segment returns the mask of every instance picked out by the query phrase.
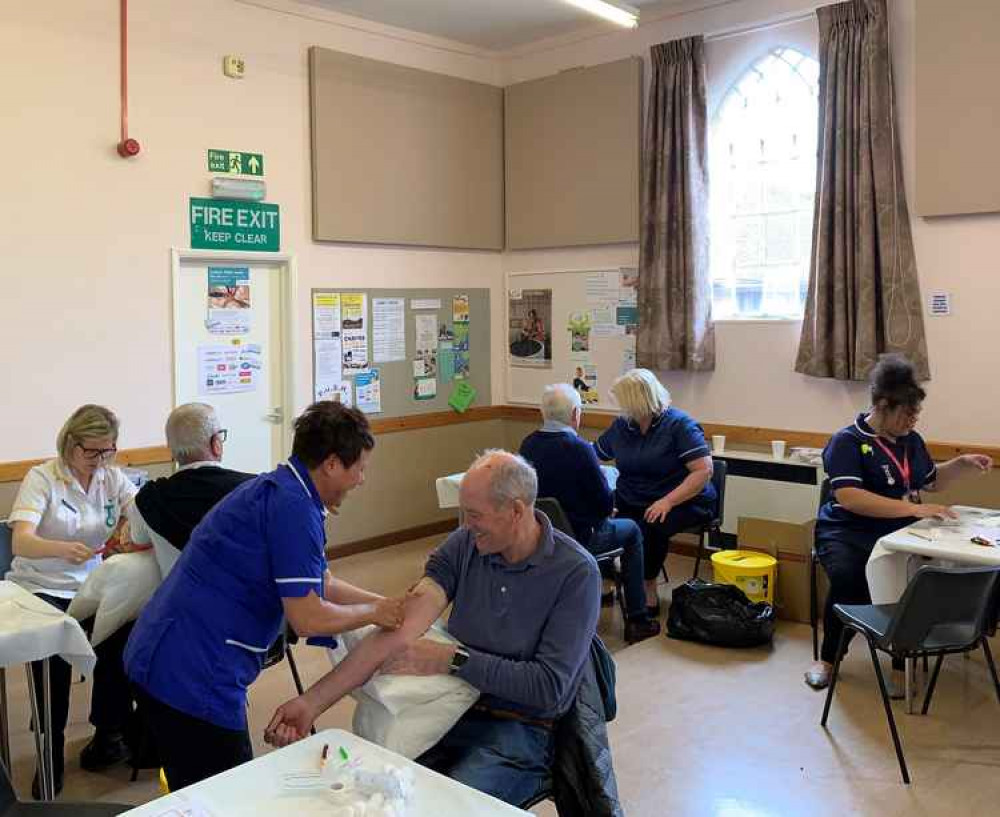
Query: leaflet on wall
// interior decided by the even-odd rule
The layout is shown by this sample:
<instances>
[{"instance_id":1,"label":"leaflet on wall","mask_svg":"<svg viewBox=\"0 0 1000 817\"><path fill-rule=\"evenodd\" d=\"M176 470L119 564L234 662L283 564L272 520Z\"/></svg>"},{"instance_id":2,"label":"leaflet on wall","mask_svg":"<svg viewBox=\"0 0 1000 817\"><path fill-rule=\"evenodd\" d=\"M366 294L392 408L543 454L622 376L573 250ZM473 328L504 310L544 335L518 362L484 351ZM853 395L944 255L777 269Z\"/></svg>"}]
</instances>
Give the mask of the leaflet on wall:
<instances>
[{"instance_id":1,"label":"leaflet on wall","mask_svg":"<svg viewBox=\"0 0 1000 817\"><path fill-rule=\"evenodd\" d=\"M410 308L413 310L439 310L442 304L440 299L410 299Z\"/></svg>"},{"instance_id":2,"label":"leaflet on wall","mask_svg":"<svg viewBox=\"0 0 1000 817\"><path fill-rule=\"evenodd\" d=\"M570 334L570 351L571 355L590 352L591 316L586 312L574 312L569 314L567 322L567 328Z\"/></svg>"},{"instance_id":3,"label":"leaflet on wall","mask_svg":"<svg viewBox=\"0 0 1000 817\"><path fill-rule=\"evenodd\" d=\"M414 388L414 399L419 401L432 399L436 397L437 391L437 381L436 377L421 377L415 379Z\"/></svg>"},{"instance_id":4,"label":"leaflet on wall","mask_svg":"<svg viewBox=\"0 0 1000 817\"><path fill-rule=\"evenodd\" d=\"M353 391L351 381L332 382L321 384L317 379L315 401L328 400L341 403L346 406L353 406Z\"/></svg>"},{"instance_id":5,"label":"leaflet on wall","mask_svg":"<svg viewBox=\"0 0 1000 817\"><path fill-rule=\"evenodd\" d=\"M255 391L262 364L262 350L260 344L234 344L202 344L197 347L198 363L198 395L204 396Z\"/></svg>"},{"instance_id":6,"label":"leaflet on wall","mask_svg":"<svg viewBox=\"0 0 1000 817\"><path fill-rule=\"evenodd\" d=\"M341 335L341 298L339 293L313 293L313 332L316 339L339 339Z\"/></svg>"},{"instance_id":7,"label":"leaflet on wall","mask_svg":"<svg viewBox=\"0 0 1000 817\"><path fill-rule=\"evenodd\" d=\"M573 387L579 394L583 403L588 404L599 403L599 398L597 368L594 364L577 364L573 370L573 376L571 380Z\"/></svg>"},{"instance_id":8,"label":"leaflet on wall","mask_svg":"<svg viewBox=\"0 0 1000 817\"><path fill-rule=\"evenodd\" d=\"M229 335L244 334L250 331L251 313L250 267L216 267L210 266L207 271L208 305L206 328L211 334Z\"/></svg>"},{"instance_id":9,"label":"leaflet on wall","mask_svg":"<svg viewBox=\"0 0 1000 817\"><path fill-rule=\"evenodd\" d=\"M406 360L405 325L404 318L405 298L373 298L372 322L373 348L373 355L375 363Z\"/></svg>"},{"instance_id":10,"label":"leaflet on wall","mask_svg":"<svg viewBox=\"0 0 1000 817\"><path fill-rule=\"evenodd\" d=\"M440 343L438 357L440 377L444 384L453 380L455 376L455 354L452 342Z\"/></svg>"},{"instance_id":11,"label":"leaflet on wall","mask_svg":"<svg viewBox=\"0 0 1000 817\"><path fill-rule=\"evenodd\" d=\"M461 294L453 297L453 323L464 323L468 324L470 320L469 297L467 294Z\"/></svg>"},{"instance_id":12,"label":"leaflet on wall","mask_svg":"<svg viewBox=\"0 0 1000 817\"><path fill-rule=\"evenodd\" d=\"M437 316L432 314L415 315L415 350L414 371L416 372L418 363L422 364L423 376L436 378L438 367L438 355L439 337L437 321ZM468 324L461 324L467 331Z\"/></svg>"},{"instance_id":13,"label":"leaflet on wall","mask_svg":"<svg viewBox=\"0 0 1000 817\"><path fill-rule=\"evenodd\" d=\"M588 304L599 305L616 304L619 296L620 282L620 276L618 270L611 271L602 270L588 273L585 280L585 291Z\"/></svg>"},{"instance_id":14,"label":"leaflet on wall","mask_svg":"<svg viewBox=\"0 0 1000 817\"><path fill-rule=\"evenodd\" d=\"M344 372L349 376L366 369L368 364L367 294L362 293L341 293L342 356Z\"/></svg>"},{"instance_id":15,"label":"leaflet on wall","mask_svg":"<svg viewBox=\"0 0 1000 817\"><path fill-rule=\"evenodd\" d=\"M631 267L623 267L619 269L620 281L618 301L620 306L637 306L638 272L637 268Z\"/></svg>"},{"instance_id":16,"label":"leaflet on wall","mask_svg":"<svg viewBox=\"0 0 1000 817\"><path fill-rule=\"evenodd\" d=\"M509 321L508 338L509 357L512 367L551 368L552 362L552 289L523 289L509 291L508 310Z\"/></svg>"},{"instance_id":17,"label":"leaflet on wall","mask_svg":"<svg viewBox=\"0 0 1000 817\"><path fill-rule=\"evenodd\" d=\"M370 369L363 371L357 372L354 379L356 407L367 414L381 413L381 404L380 375L378 369Z\"/></svg>"},{"instance_id":18,"label":"leaflet on wall","mask_svg":"<svg viewBox=\"0 0 1000 817\"><path fill-rule=\"evenodd\" d=\"M339 337L333 340L321 339L315 339L314 344L315 400L329 399L326 395L333 389L343 382L341 344Z\"/></svg>"}]
</instances>

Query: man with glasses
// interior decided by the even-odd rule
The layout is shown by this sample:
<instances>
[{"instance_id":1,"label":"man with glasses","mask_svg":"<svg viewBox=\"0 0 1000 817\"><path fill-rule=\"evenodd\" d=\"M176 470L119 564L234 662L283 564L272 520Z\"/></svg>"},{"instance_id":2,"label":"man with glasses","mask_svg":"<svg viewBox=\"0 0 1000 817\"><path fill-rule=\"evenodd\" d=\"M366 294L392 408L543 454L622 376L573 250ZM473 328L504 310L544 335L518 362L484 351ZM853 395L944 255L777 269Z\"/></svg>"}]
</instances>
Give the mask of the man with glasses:
<instances>
[{"instance_id":1,"label":"man with glasses","mask_svg":"<svg viewBox=\"0 0 1000 817\"><path fill-rule=\"evenodd\" d=\"M140 490L133 505L125 510L131 527L127 537L135 544L152 544L164 579L167 576L194 530L211 508L234 489L254 476L221 467L223 445L227 438L227 430L220 427L214 407L203 403L188 403L175 408L168 417L165 429L167 444L179 468L173 475L146 483Z\"/></svg>"}]
</instances>

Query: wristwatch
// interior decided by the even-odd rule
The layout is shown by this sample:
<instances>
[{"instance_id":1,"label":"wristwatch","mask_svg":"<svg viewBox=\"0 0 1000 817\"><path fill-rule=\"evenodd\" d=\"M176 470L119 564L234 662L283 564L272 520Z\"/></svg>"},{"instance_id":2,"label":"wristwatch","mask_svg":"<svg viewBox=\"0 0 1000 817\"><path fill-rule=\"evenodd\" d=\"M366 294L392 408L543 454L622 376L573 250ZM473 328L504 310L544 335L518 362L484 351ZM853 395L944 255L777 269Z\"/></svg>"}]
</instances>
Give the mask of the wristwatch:
<instances>
[{"instance_id":1,"label":"wristwatch","mask_svg":"<svg viewBox=\"0 0 1000 817\"><path fill-rule=\"evenodd\" d=\"M456 649L454 654L451 659L449 666L449 675L455 675L462 668L469 659L470 655L468 651L459 645Z\"/></svg>"}]
</instances>

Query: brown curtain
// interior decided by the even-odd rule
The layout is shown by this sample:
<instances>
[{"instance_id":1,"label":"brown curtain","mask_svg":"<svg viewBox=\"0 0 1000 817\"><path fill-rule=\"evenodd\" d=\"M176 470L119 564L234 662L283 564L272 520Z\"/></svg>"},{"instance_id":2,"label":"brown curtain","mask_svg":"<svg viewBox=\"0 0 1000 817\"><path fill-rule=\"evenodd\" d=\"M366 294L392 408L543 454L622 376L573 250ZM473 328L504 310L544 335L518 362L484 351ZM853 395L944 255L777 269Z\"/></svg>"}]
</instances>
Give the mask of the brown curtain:
<instances>
[{"instance_id":1,"label":"brown curtain","mask_svg":"<svg viewBox=\"0 0 1000 817\"><path fill-rule=\"evenodd\" d=\"M818 9L820 36L819 135L816 204L809 289L795 370L804 374L846 380L866 379L881 352L899 352L912 360L922 380L930 377L913 243L902 176L890 60L886 0L853 0Z\"/></svg>"},{"instance_id":2,"label":"brown curtain","mask_svg":"<svg viewBox=\"0 0 1000 817\"><path fill-rule=\"evenodd\" d=\"M639 270L637 364L653 370L683 369L712 370L715 364L714 331L711 316L711 286L709 274L708 228L707 115L703 37L698 36L657 45L651 49L652 77L644 131Z\"/></svg>"}]
</instances>

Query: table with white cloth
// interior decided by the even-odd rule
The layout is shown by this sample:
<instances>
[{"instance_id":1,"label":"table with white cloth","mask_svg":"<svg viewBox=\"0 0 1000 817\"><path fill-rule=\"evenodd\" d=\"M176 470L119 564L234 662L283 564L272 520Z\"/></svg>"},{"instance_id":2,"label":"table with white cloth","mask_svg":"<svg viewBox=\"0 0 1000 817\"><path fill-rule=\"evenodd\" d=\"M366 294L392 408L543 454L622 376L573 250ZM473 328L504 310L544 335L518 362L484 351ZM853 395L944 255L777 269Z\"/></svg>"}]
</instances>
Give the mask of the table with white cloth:
<instances>
[{"instance_id":1,"label":"table with white cloth","mask_svg":"<svg viewBox=\"0 0 1000 817\"><path fill-rule=\"evenodd\" d=\"M461 482L465 472L461 472L438 478L436 482L436 488L439 507L443 509L459 507L459 493ZM606 465L600 466L603 475L611 490L615 489L619 472L614 466Z\"/></svg>"},{"instance_id":2,"label":"table with white cloth","mask_svg":"<svg viewBox=\"0 0 1000 817\"><path fill-rule=\"evenodd\" d=\"M958 520L923 519L879 539L873 549L866 566L866 576L873 604L893 604L899 601L913 572L928 560L947 565L986 566L1000 566L1000 510L955 505L952 509L958 514ZM912 712L914 687L913 680L913 662L909 660L905 676L907 709ZM971 541L973 536L989 541L989 545L977 544Z\"/></svg>"},{"instance_id":3,"label":"table with white cloth","mask_svg":"<svg viewBox=\"0 0 1000 817\"><path fill-rule=\"evenodd\" d=\"M415 780L406 811L407 817L504 817L528 813L439 774L343 730L329 729L284 748L260 756L249 762L126 812L127 817L259 817L288 814L304 817L315 815L330 817L340 810L329 787L297 790L287 787L286 777L318 772L324 746L329 747L329 760L325 776L336 770L331 765L341 763L341 748L352 763L367 771L381 771L386 765L411 771Z\"/></svg>"},{"instance_id":4,"label":"table with white cloth","mask_svg":"<svg viewBox=\"0 0 1000 817\"><path fill-rule=\"evenodd\" d=\"M60 656L82 674L90 675L96 663L96 656L79 622L11 581L0 581L0 748L6 768L10 770L9 737L6 691L6 669L17 664L27 664L29 694L35 727L34 731L43 799L52 799L54 795L51 730L50 672L49 661L52 656ZM44 716L40 717L29 663L34 661L43 661L42 708Z\"/></svg>"}]
</instances>

